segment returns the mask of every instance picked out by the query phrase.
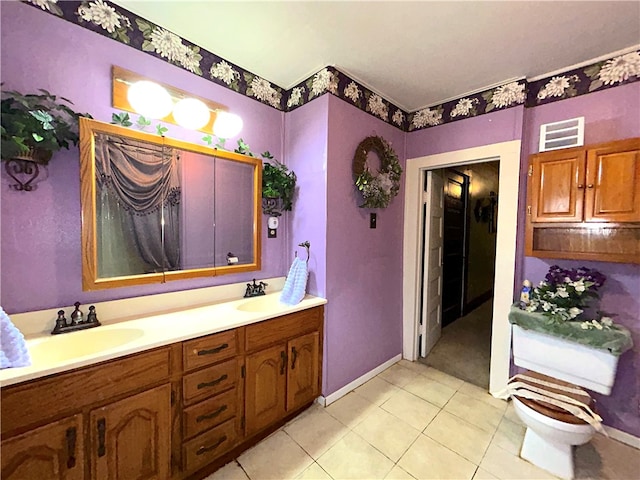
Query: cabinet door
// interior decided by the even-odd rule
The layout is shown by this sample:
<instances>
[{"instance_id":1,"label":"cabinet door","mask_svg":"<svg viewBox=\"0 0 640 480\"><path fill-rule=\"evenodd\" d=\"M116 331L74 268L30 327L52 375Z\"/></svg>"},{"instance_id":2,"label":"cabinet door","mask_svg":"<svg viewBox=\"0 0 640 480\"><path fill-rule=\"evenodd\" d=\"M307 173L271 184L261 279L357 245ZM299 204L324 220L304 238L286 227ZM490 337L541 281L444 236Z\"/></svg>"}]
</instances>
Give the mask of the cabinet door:
<instances>
[{"instance_id":1,"label":"cabinet door","mask_svg":"<svg viewBox=\"0 0 640 480\"><path fill-rule=\"evenodd\" d=\"M293 411L309 402L314 400L318 396L319 390L319 357L318 353L319 347L319 332L315 332L296 338L288 342L289 360L289 364L287 384L287 411Z\"/></svg>"},{"instance_id":2,"label":"cabinet door","mask_svg":"<svg viewBox=\"0 0 640 480\"><path fill-rule=\"evenodd\" d=\"M287 354L285 345L279 345L247 356L246 361L245 414L247 436L254 433L284 417L285 413Z\"/></svg>"},{"instance_id":3,"label":"cabinet door","mask_svg":"<svg viewBox=\"0 0 640 480\"><path fill-rule=\"evenodd\" d=\"M627 141L613 142L611 146L588 150L586 195L585 200L585 221L592 222L640 222L640 139L633 139Z\"/></svg>"},{"instance_id":4,"label":"cabinet door","mask_svg":"<svg viewBox=\"0 0 640 480\"><path fill-rule=\"evenodd\" d=\"M142 479L165 480L170 477L170 460L171 438L170 432L171 412L171 385L164 385L91 411L90 415L91 441L91 471L93 479L127 480Z\"/></svg>"},{"instance_id":5,"label":"cabinet door","mask_svg":"<svg viewBox=\"0 0 640 480\"><path fill-rule=\"evenodd\" d=\"M583 203L585 175L585 149L570 149L566 151L555 151L538 154L532 157L532 176L530 202L532 222L581 222L583 214Z\"/></svg>"},{"instance_id":6,"label":"cabinet door","mask_svg":"<svg viewBox=\"0 0 640 480\"><path fill-rule=\"evenodd\" d=\"M84 479L84 457L82 421L81 415L77 415L51 424L1 442L1 478L7 480L32 480L36 479L79 480Z\"/></svg>"}]
</instances>

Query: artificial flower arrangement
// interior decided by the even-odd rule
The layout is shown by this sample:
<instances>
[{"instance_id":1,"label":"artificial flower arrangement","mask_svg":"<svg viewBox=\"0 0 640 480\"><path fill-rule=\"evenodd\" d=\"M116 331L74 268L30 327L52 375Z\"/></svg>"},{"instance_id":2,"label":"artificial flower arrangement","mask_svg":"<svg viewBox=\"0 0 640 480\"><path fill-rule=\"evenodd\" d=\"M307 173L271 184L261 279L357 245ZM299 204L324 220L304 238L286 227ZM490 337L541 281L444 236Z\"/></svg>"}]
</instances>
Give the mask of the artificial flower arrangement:
<instances>
[{"instance_id":1,"label":"artificial flower arrangement","mask_svg":"<svg viewBox=\"0 0 640 480\"><path fill-rule=\"evenodd\" d=\"M540 312L551 321L558 322L583 320L585 311L591 307L591 303L598 298L597 290L604 285L606 277L598 271L582 267L575 269L564 269L554 265L537 287L533 288L529 294L528 302L522 302L523 309L529 312ZM612 321L610 317L598 312L598 319L583 322L583 329L595 328L602 329L611 327Z\"/></svg>"},{"instance_id":2,"label":"artificial flower arrangement","mask_svg":"<svg viewBox=\"0 0 640 480\"><path fill-rule=\"evenodd\" d=\"M628 329L613 322L612 315L597 310L595 302L599 298L598 291L605 283L606 277L598 271L582 267L574 269L564 269L554 265L543 280L535 287L531 288L531 283L525 280L520 301L512 306L509 315L509 322L525 329L535 331L594 348L604 350L614 355L619 355L633 347L632 337Z\"/></svg>"}]
</instances>

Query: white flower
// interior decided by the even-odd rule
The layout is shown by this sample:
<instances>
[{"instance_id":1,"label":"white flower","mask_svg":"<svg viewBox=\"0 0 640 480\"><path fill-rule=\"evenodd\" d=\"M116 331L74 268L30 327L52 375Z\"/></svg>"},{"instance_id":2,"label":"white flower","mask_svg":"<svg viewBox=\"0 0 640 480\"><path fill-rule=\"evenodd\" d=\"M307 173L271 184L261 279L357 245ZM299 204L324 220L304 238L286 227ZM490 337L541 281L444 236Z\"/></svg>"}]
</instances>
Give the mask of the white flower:
<instances>
[{"instance_id":1,"label":"white flower","mask_svg":"<svg viewBox=\"0 0 640 480\"><path fill-rule=\"evenodd\" d=\"M311 92L309 98L316 96L328 91L334 94L337 94L338 85L338 81L337 76L326 68L315 74L313 78L312 83Z\"/></svg>"},{"instance_id":2,"label":"white flower","mask_svg":"<svg viewBox=\"0 0 640 480\"><path fill-rule=\"evenodd\" d=\"M569 80L566 76L555 76L538 92L537 98L541 100L546 98L553 97L560 97L564 95L566 89L571 86Z\"/></svg>"},{"instance_id":3,"label":"white flower","mask_svg":"<svg viewBox=\"0 0 640 480\"><path fill-rule=\"evenodd\" d=\"M170 61L179 61L184 54L184 45L183 45L180 37L171 32L160 27L155 27L151 34L150 40L156 52Z\"/></svg>"},{"instance_id":4,"label":"white flower","mask_svg":"<svg viewBox=\"0 0 640 480\"><path fill-rule=\"evenodd\" d=\"M393 115L392 120L395 124L401 126L403 123L405 119L405 115L402 111L398 109Z\"/></svg>"},{"instance_id":5,"label":"white flower","mask_svg":"<svg viewBox=\"0 0 640 480\"><path fill-rule=\"evenodd\" d=\"M368 99L367 108L370 112L377 116L386 121L388 118L388 107L380 96L376 94L372 94Z\"/></svg>"},{"instance_id":6,"label":"white flower","mask_svg":"<svg viewBox=\"0 0 640 480\"><path fill-rule=\"evenodd\" d=\"M596 329L601 330L603 329L603 326L596 320L592 320L592 324Z\"/></svg>"},{"instance_id":7,"label":"white flower","mask_svg":"<svg viewBox=\"0 0 640 480\"><path fill-rule=\"evenodd\" d=\"M416 112L412 120L412 126L415 128L419 128L427 126L427 125L432 126L439 125L442 121L442 114L436 110L431 110L430 108L426 108Z\"/></svg>"},{"instance_id":8,"label":"white flower","mask_svg":"<svg viewBox=\"0 0 640 480\"><path fill-rule=\"evenodd\" d=\"M520 104L524 102L526 97L525 90L524 92L525 86L523 83L514 82L497 87L494 92L492 97L491 102L497 108L510 106L514 104Z\"/></svg>"},{"instance_id":9,"label":"white flower","mask_svg":"<svg viewBox=\"0 0 640 480\"><path fill-rule=\"evenodd\" d=\"M29 0L30 2L31 3L39 7L43 10L51 10L51 4L56 4L58 0Z\"/></svg>"},{"instance_id":10,"label":"white flower","mask_svg":"<svg viewBox=\"0 0 640 480\"><path fill-rule=\"evenodd\" d=\"M213 65L210 70L210 73L213 78L217 78L221 80L229 86L234 80L234 79L239 78L239 72L237 71L229 64L223 60L222 61Z\"/></svg>"},{"instance_id":11,"label":"white flower","mask_svg":"<svg viewBox=\"0 0 640 480\"><path fill-rule=\"evenodd\" d=\"M393 187L393 182L390 177L391 176L387 173L382 173L377 176L377 180L381 189L386 195L390 195L392 187Z\"/></svg>"},{"instance_id":12,"label":"white flower","mask_svg":"<svg viewBox=\"0 0 640 480\"><path fill-rule=\"evenodd\" d=\"M581 328L587 330L592 328L592 324L586 321L581 323Z\"/></svg>"},{"instance_id":13,"label":"white flower","mask_svg":"<svg viewBox=\"0 0 640 480\"><path fill-rule=\"evenodd\" d=\"M347 86L344 90L344 94L347 98L351 99L354 103L358 101L359 97L361 96L361 92L358 87L356 83L352 81Z\"/></svg>"},{"instance_id":14,"label":"white flower","mask_svg":"<svg viewBox=\"0 0 640 480\"><path fill-rule=\"evenodd\" d=\"M586 289L585 285L582 283L576 283L578 284L574 285L574 288L576 292L581 293L585 291Z\"/></svg>"},{"instance_id":15,"label":"white flower","mask_svg":"<svg viewBox=\"0 0 640 480\"><path fill-rule=\"evenodd\" d=\"M559 286L557 289L557 296L561 297L562 298L567 298L569 297L569 293L567 292L565 287Z\"/></svg>"},{"instance_id":16,"label":"white flower","mask_svg":"<svg viewBox=\"0 0 640 480\"><path fill-rule=\"evenodd\" d=\"M287 107L291 107L300 104L302 100L302 95L304 91L304 87L296 87L292 89L291 94L287 102Z\"/></svg>"},{"instance_id":17,"label":"white flower","mask_svg":"<svg viewBox=\"0 0 640 480\"><path fill-rule=\"evenodd\" d=\"M266 81L266 80L256 76L253 79L250 86L252 91L252 96L267 103L272 106L277 108L280 106L281 94L271 86L270 82Z\"/></svg>"},{"instance_id":18,"label":"white flower","mask_svg":"<svg viewBox=\"0 0 640 480\"><path fill-rule=\"evenodd\" d=\"M104 0L98 0L87 3L89 5L82 5L78 8L78 12L83 20L91 22L101 27L111 33L121 26L120 21L120 15L117 14L114 8L104 3Z\"/></svg>"},{"instance_id":19,"label":"white flower","mask_svg":"<svg viewBox=\"0 0 640 480\"><path fill-rule=\"evenodd\" d=\"M569 310L570 318L574 318L581 314L584 311L576 307L571 307Z\"/></svg>"},{"instance_id":20,"label":"white flower","mask_svg":"<svg viewBox=\"0 0 640 480\"><path fill-rule=\"evenodd\" d=\"M609 85L627 80L631 76L636 76L640 75L640 52L635 51L624 55L619 56L607 61L603 66L598 74L599 79L606 85Z\"/></svg>"},{"instance_id":21,"label":"white flower","mask_svg":"<svg viewBox=\"0 0 640 480\"><path fill-rule=\"evenodd\" d=\"M184 46L183 50L183 54L179 60L182 66L191 72L195 73L199 70L202 57L199 53L193 50L186 46Z\"/></svg>"},{"instance_id":22,"label":"white flower","mask_svg":"<svg viewBox=\"0 0 640 480\"><path fill-rule=\"evenodd\" d=\"M474 98L475 99L463 98L458 101L458 102L453 110L452 110L450 115L452 118L458 116L466 116L470 113L474 106L474 104L478 103L478 99Z\"/></svg>"},{"instance_id":23,"label":"white flower","mask_svg":"<svg viewBox=\"0 0 640 480\"><path fill-rule=\"evenodd\" d=\"M544 311L549 311L551 310L553 306L551 303L544 301L542 301L542 307Z\"/></svg>"},{"instance_id":24,"label":"white flower","mask_svg":"<svg viewBox=\"0 0 640 480\"><path fill-rule=\"evenodd\" d=\"M600 319L600 323L606 327L612 327L613 323L613 320L609 317L604 316Z\"/></svg>"}]
</instances>

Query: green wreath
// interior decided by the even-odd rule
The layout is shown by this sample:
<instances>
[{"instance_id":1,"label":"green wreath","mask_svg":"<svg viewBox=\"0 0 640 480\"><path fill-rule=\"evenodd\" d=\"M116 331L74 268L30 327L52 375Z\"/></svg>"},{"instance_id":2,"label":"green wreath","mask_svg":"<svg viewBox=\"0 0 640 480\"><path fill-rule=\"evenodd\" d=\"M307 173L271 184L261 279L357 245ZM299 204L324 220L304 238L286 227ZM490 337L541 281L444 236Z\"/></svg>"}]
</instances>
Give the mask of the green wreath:
<instances>
[{"instance_id":1,"label":"green wreath","mask_svg":"<svg viewBox=\"0 0 640 480\"><path fill-rule=\"evenodd\" d=\"M399 191L402 171L397 155L388 142L381 137L371 136L364 139L357 147L353 161L353 172L355 179L355 185L362 194L363 203L359 208L386 208ZM373 150L381 160L381 169L374 175L366 165L367 156Z\"/></svg>"}]
</instances>

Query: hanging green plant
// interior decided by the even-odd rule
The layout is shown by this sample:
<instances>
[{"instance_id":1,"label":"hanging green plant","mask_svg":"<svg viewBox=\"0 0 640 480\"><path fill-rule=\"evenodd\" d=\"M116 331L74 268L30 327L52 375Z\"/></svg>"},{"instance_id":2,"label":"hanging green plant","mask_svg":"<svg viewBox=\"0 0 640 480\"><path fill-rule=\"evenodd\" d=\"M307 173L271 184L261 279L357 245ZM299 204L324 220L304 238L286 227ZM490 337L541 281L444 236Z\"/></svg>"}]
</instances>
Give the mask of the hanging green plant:
<instances>
[{"instance_id":1,"label":"hanging green plant","mask_svg":"<svg viewBox=\"0 0 640 480\"><path fill-rule=\"evenodd\" d=\"M356 149L353 162L353 174L355 178L355 185L362 194L363 202L359 208L386 208L399 191L402 171L397 155L388 142L381 137L371 135L363 140ZM368 154L373 151L380 157L381 167L377 174L372 173L366 164Z\"/></svg>"},{"instance_id":2,"label":"hanging green plant","mask_svg":"<svg viewBox=\"0 0 640 480\"><path fill-rule=\"evenodd\" d=\"M285 165L278 161L267 151L261 154L262 158L274 163L269 163L265 162L263 166L262 188L263 206L263 212L268 215L279 216L282 211L291 211L297 178L295 173L289 170Z\"/></svg>"},{"instance_id":3,"label":"hanging green plant","mask_svg":"<svg viewBox=\"0 0 640 480\"><path fill-rule=\"evenodd\" d=\"M78 117L83 116L91 118L90 114L80 114L74 111L69 106L74 104L66 98L56 96L43 89L39 89L40 94L24 94L14 91L3 91L1 103L1 160L25 159L38 163L47 164L53 153L63 148L68 149L71 144L77 145L79 139L78 126Z\"/></svg>"}]
</instances>

